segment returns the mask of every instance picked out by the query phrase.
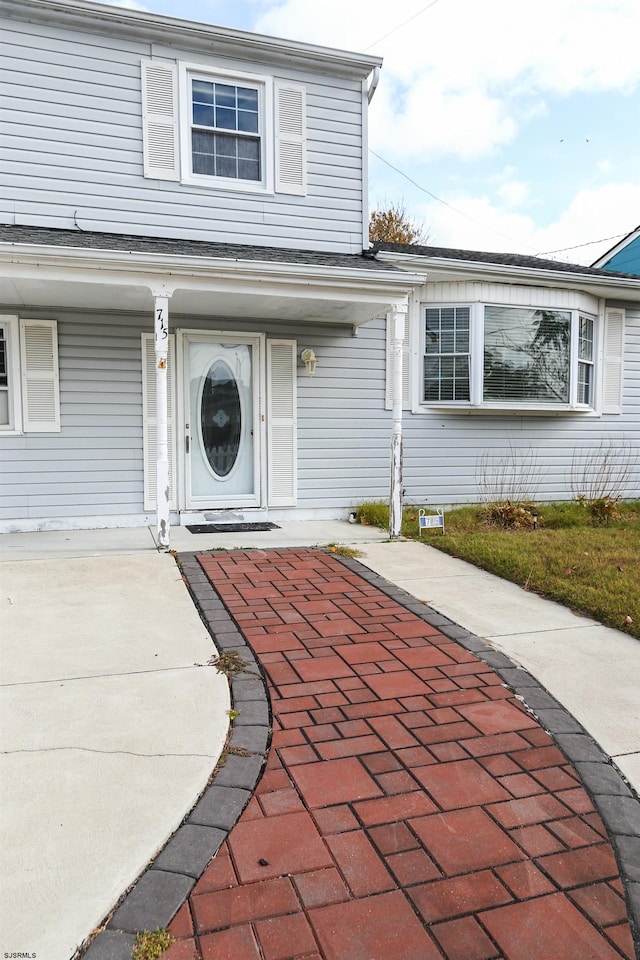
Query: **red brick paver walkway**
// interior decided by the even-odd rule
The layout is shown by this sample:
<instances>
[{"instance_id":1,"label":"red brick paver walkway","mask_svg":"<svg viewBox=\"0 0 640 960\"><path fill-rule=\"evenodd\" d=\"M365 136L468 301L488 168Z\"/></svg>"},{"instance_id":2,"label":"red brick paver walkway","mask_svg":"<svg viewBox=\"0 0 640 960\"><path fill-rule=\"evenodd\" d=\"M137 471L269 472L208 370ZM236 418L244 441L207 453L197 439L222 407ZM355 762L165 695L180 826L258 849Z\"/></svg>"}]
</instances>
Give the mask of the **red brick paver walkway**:
<instances>
[{"instance_id":1,"label":"red brick paver walkway","mask_svg":"<svg viewBox=\"0 0 640 960\"><path fill-rule=\"evenodd\" d=\"M268 674L273 717L273 740L265 773L246 810L171 925L178 941L165 956L169 960L226 960L565 960L633 960L633 947L618 869L601 821L573 769L540 726L489 667L323 551L284 551L203 554L198 558Z\"/></svg>"}]
</instances>

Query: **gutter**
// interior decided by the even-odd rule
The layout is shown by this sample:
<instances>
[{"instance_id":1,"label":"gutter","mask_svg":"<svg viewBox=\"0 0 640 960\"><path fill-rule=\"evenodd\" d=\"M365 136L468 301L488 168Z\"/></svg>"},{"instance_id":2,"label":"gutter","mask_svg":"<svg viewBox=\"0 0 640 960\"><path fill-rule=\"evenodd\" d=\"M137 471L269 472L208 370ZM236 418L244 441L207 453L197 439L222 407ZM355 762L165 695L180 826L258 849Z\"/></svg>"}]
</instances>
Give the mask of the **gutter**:
<instances>
[{"instance_id":1,"label":"gutter","mask_svg":"<svg viewBox=\"0 0 640 960\"><path fill-rule=\"evenodd\" d=\"M403 254L386 251L378 251L376 255L380 261L396 264L406 263L414 268L420 266L431 274L443 271L454 273L458 276L464 273L484 277L491 276L498 281L505 278L516 278L529 281L534 280L567 284L584 286L591 285L616 290L637 293L640 297L640 277L636 280L632 278L618 278L613 275L607 277L561 270L557 271L544 268L525 267L508 264L484 263L477 261L416 256L412 254Z\"/></svg>"},{"instance_id":2,"label":"gutter","mask_svg":"<svg viewBox=\"0 0 640 960\"><path fill-rule=\"evenodd\" d=\"M377 87L379 83L380 75L380 66L375 66L373 70L370 83L368 88L367 95L367 99L369 104L370 104L376 91Z\"/></svg>"},{"instance_id":3,"label":"gutter","mask_svg":"<svg viewBox=\"0 0 640 960\"><path fill-rule=\"evenodd\" d=\"M0 13L25 21L69 23L89 29L121 27L123 31L138 35L148 42L152 39L166 46L206 46L210 51L219 55L234 51L249 59L262 55L278 58L282 61L296 60L308 65L310 61L354 71L360 76L368 76L372 69L381 65L382 58L302 42L294 41L152 13L83 0L0 0Z\"/></svg>"},{"instance_id":4,"label":"gutter","mask_svg":"<svg viewBox=\"0 0 640 960\"><path fill-rule=\"evenodd\" d=\"M389 271L362 269L256 260L225 259L142 253L136 252L106 251L76 247L56 248L65 252L52 253L50 246L12 243L0 246L0 263L31 265L38 267L82 267L107 272L123 271L131 274L149 274L167 277L201 276L205 273L213 279L247 277L253 279L289 281L299 284L314 282L320 285L340 283L357 287L376 285L406 292L407 288L423 285L426 281L425 273L410 273L403 270Z\"/></svg>"}]
</instances>

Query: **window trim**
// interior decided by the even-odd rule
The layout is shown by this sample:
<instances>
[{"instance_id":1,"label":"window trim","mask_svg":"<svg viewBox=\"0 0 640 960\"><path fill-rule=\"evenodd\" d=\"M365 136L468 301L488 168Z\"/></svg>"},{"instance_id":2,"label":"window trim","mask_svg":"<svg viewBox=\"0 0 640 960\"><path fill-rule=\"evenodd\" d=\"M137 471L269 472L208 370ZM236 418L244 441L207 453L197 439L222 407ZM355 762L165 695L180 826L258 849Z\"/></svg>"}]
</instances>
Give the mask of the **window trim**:
<instances>
[{"instance_id":1,"label":"window trim","mask_svg":"<svg viewBox=\"0 0 640 960\"><path fill-rule=\"evenodd\" d=\"M269 76L215 68L199 63L179 61L179 132L182 179L183 184L244 193L274 194L274 129L273 78ZM260 181L211 176L193 173L192 156L192 122L190 84L192 78L213 82L219 81L230 85L245 86L257 89L258 97L260 152L262 176Z\"/></svg>"},{"instance_id":2,"label":"window trim","mask_svg":"<svg viewBox=\"0 0 640 960\"><path fill-rule=\"evenodd\" d=\"M523 414L565 414L600 415L600 387L602 375L599 345L602 337L602 326L599 313L593 313L580 307L564 306L540 306L530 303L509 303L458 299L450 301L421 301L419 305L418 359L415 396L417 400L414 412L424 412L443 409L460 412L495 412ZM560 402L483 400L484 348L484 307L495 307L507 309L552 310L571 314L569 403ZM469 348L469 401L450 401L424 401L424 374L426 309L443 309L468 307L470 311ZM579 320L581 316L593 320L593 333L591 401L588 405L578 402L578 346Z\"/></svg>"},{"instance_id":3,"label":"window trim","mask_svg":"<svg viewBox=\"0 0 640 960\"><path fill-rule=\"evenodd\" d=\"M14 315L0 315L0 322L9 330L8 353L8 380L11 422L0 427L0 436L19 436L31 433L61 432L60 396L60 377L58 351L58 325L56 320L27 318Z\"/></svg>"},{"instance_id":4,"label":"window trim","mask_svg":"<svg viewBox=\"0 0 640 960\"><path fill-rule=\"evenodd\" d=\"M17 315L0 315L0 326L5 327L6 333L7 354L6 359L8 384L7 388L9 420L8 424L0 424L0 433L5 436L22 434L22 372L20 362L20 336L19 319Z\"/></svg>"}]
</instances>

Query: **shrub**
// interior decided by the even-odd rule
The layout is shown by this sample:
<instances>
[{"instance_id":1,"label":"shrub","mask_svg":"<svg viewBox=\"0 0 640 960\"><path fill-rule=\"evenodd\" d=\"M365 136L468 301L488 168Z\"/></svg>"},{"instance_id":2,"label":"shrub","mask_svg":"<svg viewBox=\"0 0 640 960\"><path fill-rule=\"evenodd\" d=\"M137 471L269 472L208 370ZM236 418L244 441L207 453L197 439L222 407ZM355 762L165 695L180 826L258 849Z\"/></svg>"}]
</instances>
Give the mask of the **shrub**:
<instances>
[{"instance_id":1,"label":"shrub","mask_svg":"<svg viewBox=\"0 0 640 960\"><path fill-rule=\"evenodd\" d=\"M594 524L601 525L621 519L619 504L628 488L634 470L637 464L637 454L626 440L616 442L608 440L593 448L576 448L572 457L571 480L572 493L575 501L586 508Z\"/></svg>"},{"instance_id":2,"label":"shrub","mask_svg":"<svg viewBox=\"0 0 640 960\"><path fill-rule=\"evenodd\" d=\"M504 502L486 503L483 507L481 514L483 521L488 524L506 529L512 529L516 530L523 529L533 530L537 528L540 521L540 516L534 504L511 503L509 500Z\"/></svg>"}]
</instances>

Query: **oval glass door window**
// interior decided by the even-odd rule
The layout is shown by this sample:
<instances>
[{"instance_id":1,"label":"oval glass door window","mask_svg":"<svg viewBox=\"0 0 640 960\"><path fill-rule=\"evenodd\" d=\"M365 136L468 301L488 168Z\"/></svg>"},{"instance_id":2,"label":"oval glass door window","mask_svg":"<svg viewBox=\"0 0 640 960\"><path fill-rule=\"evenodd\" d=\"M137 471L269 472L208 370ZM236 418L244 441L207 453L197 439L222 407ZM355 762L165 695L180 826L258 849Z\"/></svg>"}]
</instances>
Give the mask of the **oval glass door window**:
<instances>
[{"instance_id":1,"label":"oval glass door window","mask_svg":"<svg viewBox=\"0 0 640 960\"><path fill-rule=\"evenodd\" d=\"M200 408L201 437L204 454L214 474L219 478L226 478L231 472L239 455L242 427L242 412L238 385L232 370L224 360L218 359L210 367L203 384Z\"/></svg>"}]
</instances>

